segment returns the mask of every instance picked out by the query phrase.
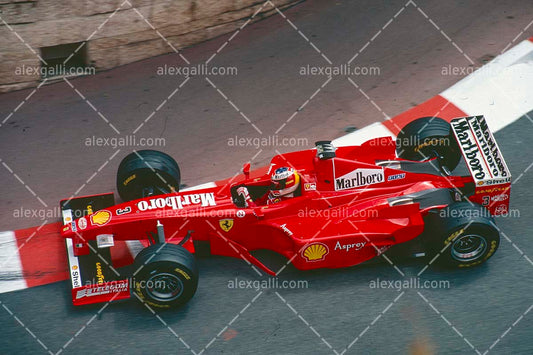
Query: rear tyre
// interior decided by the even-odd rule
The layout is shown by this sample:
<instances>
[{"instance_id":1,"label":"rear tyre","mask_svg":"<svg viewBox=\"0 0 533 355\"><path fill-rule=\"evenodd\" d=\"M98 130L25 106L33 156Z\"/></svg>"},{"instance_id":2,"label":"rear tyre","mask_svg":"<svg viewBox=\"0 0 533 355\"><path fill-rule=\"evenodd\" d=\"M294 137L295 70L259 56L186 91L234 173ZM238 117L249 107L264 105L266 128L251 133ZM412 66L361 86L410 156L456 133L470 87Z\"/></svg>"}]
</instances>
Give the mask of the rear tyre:
<instances>
[{"instance_id":1,"label":"rear tyre","mask_svg":"<svg viewBox=\"0 0 533 355\"><path fill-rule=\"evenodd\" d=\"M123 201L129 201L153 195L158 195L178 191L180 182L180 170L178 165L174 159L168 155L162 152L153 150L141 150L130 154L123 159L119 166L117 174L117 189Z\"/></svg>"},{"instance_id":2,"label":"rear tyre","mask_svg":"<svg viewBox=\"0 0 533 355\"><path fill-rule=\"evenodd\" d=\"M472 205L468 202L457 202L441 210L430 213L427 218L425 231L427 247L431 257L440 254L436 261L442 265L456 267L470 267L480 265L491 257L498 248L500 239L498 230L494 226L493 218L485 208L479 205Z\"/></svg>"},{"instance_id":3,"label":"rear tyre","mask_svg":"<svg viewBox=\"0 0 533 355\"><path fill-rule=\"evenodd\" d=\"M461 153L451 128L451 125L442 118L434 117L423 117L413 121L406 125L398 135L396 140L397 148L396 148L398 157L409 160L420 161L436 157L439 158L441 165L446 167L451 172L458 164L461 158Z\"/></svg>"},{"instance_id":4,"label":"rear tyre","mask_svg":"<svg viewBox=\"0 0 533 355\"><path fill-rule=\"evenodd\" d=\"M180 246L172 244L156 244L143 249L137 256L134 263L133 288L133 292L140 298L142 302L154 307L161 308L170 308L182 305L189 301L195 293L198 285L198 268L194 256L184 248Z\"/></svg>"}]
</instances>

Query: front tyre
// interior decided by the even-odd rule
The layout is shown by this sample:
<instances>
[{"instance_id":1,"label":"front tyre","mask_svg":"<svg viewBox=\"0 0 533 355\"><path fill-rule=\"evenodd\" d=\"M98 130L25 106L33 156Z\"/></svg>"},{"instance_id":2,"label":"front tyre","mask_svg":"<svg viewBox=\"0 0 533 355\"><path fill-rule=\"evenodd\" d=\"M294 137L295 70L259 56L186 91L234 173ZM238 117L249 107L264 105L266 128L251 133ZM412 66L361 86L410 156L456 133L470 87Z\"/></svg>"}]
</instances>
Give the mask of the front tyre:
<instances>
[{"instance_id":1,"label":"front tyre","mask_svg":"<svg viewBox=\"0 0 533 355\"><path fill-rule=\"evenodd\" d=\"M144 249L136 256L134 264L133 287L133 291L142 302L154 307L161 308L170 308L182 305L189 301L195 293L198 285L198 269L194 256L184 248L180 246L172 244L155 244Z\"/></svg>"},{"instance_id":2,"label":"front tyre","mask_svg":"<svg viewBox=\"0 0 533 355\"><path fill-rule=\"evenodd\" d=\"M441 210L436 211L429 215L426 224L426 233L428 240L428 249L433 256L441 253L436 261L442 265L456 267L470 267L480 265L491 257L498 248L500 239L498 230L494 226L493 219L485 208L477 204L472 205L468 202L451 203L451 205Z\"/></svg>"}]
</instances>

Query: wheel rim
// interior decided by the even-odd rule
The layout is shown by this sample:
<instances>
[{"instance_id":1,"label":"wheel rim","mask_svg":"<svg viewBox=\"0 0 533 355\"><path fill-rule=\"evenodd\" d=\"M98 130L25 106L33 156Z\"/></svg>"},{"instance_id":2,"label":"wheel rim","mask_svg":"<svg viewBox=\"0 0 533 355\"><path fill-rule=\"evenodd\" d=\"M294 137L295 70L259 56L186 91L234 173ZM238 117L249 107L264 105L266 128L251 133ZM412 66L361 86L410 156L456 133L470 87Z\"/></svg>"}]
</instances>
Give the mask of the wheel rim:
<instances>
[{"instance_id":1,"label":"wheel rim","mask_svg":"<svg viewBox=\"0 0 533 355\"><path fill-rule=\"evenodd\" d=\"M487 248L487 242L485 238L479 235L470 234L470 235L461 236L454 241L452 245L452 256L455 260L462 261L470 261L478 259L482 255L484 254Z\"/></svg>"},{"instance_id":2,"label":"wheel rim","mask_svg":"<svg viewBox=\"0 0 533 355\"><path fill-rule=\"evenodd\" d=\"M173 274L167 273L159 273L149 278L146 283L146 290L149 296L155 300L167 302L172 301L180 297L183 292L184 288L183 282L180 278Z\"/></svg>"}]
</instances>

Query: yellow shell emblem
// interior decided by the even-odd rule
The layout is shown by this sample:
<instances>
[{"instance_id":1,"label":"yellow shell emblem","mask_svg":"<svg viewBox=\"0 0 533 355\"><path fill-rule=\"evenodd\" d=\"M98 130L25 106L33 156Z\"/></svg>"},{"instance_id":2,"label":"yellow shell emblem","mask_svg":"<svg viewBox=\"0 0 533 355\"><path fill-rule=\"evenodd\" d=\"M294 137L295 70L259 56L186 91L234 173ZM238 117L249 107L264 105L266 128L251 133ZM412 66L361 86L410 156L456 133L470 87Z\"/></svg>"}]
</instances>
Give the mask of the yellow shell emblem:
<instances>
[{"instance_id":1,"label":"yellow shell emblem","mask_svg":"<svg viewBox=\"0 0 533 355\"><path fill-rule=\"evenodd\" d=\"M305 249L302 254L304 258L308 261L319 261L324 259L328 252L329 251L327 246L321 243L314 243L305 248Z\"/></svg>"},{"instance_id":2,"label":"yellow shell emblem","mask_svg":"<svg viewBox=\"0 0 533 355\"><path fill-rule=\"evenodd\" d=\"M101 226L107 224L111 218L111 213L108 211L104 210L100 210L90 216L91 222L94 226L95 225Z\"/></svg>"}]
</instances>

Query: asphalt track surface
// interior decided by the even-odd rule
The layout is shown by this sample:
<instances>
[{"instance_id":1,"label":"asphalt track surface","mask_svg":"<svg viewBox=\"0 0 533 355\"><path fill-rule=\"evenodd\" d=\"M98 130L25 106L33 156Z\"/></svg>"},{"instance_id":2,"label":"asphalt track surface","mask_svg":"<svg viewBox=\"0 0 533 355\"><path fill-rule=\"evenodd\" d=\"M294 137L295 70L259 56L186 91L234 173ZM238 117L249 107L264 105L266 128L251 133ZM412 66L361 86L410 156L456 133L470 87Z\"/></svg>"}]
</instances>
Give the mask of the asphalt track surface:
<instances>
[{"instance_id":1,"label":"asphalt track surface","mask_svg":"<svg viewBox=\"0 0 533 355\"><path fill-rule=\"evenodd\" d=\"M449 289L376 289L369 286L376 279L393 281L416 276L428 261L391 259L406 277L386 262L338 270L301 272L289 267L279 275L281 280L306 280L307 289L234 289L227 286L233 280L263 280L243 261L217 257L200 259L201 282L195 298L180 311L153 313L135 301L78 308L72 307L67 281L0 295L0 353L104 353L201 353L343 353L431 353L533 353L532 320L533 266L526 256L533 256L533 242L530 235L532 208L531 142L533 123L529 117L524 117L495 134L514 177L510 206L521 215L496 220L505 235L497 253L488 263L471 270L442 270L430 266L420 279L449 281ZM468 67L467 55L478 65L501 52L530 23L533 6L530 1L416 2L403 7L405 2L306 2L285 11L285 15L333 64L347 62L373 38L353 62L353 66L379 66L380 76L351 76L355 85L343 77L335 77L324 86L327 76L301 77L300 66L329 64L284 18L278 15L245 27L209 64L238 67L237 77L192 77L138 130L137 137L166 137L165 151L176 157L182 169L183 182L189 186L234 175L243 163L255 156L253 166L263 166L276 151L290 151L301 147L281 146L227 146L231 137L257 137L273 135L295 112L299 112L278 132L279 136L308 138L308 149L316 140L341 136L346 126L360 127L400 113L444 90L463 76L441 76L442 66ZM86 147L85 138L119 136L66 82L41 87L0 128L0 158L25 184L21 184L6 168L1 168L0 230L10 230L42 224L41 218L12 218L15 208L41 210L45 208L27 187L51 208L85 184L80 194L113 191L117 164L133 148ZM174 53L69 82L123 135L133 132L186 79L182 76L156 76L159 65L183 65L183 61ZM193 64L205 61L230 38L230 34L183 51L183 55ZM0 95L0 117L7 117L33 90ZM87 180L105 162L109 161L87 184ZM529 28L519 40L532 36ZM260 129L261 135L238 110Z\"/></svg>"}]
</instances>

